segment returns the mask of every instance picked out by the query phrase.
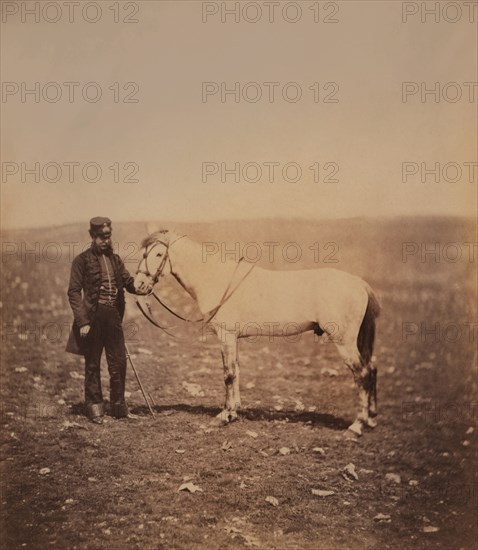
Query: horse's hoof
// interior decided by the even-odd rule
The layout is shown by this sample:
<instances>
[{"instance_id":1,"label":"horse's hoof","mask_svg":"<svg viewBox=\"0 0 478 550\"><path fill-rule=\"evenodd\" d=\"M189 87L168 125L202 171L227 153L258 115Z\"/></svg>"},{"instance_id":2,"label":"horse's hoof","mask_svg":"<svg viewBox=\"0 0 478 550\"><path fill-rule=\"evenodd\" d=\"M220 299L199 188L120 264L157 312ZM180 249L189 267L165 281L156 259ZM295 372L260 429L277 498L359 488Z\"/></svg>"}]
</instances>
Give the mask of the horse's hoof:
<instances>
[{"instance_id":1,"label":"horse's hoof","mask_svg":"<svg viewBox=\"0 0 478 550\"><path fill-rule=\"evenodd\" d=\"M357 419L354 422L351 426L348 427L348 430L358 436L362 436L362 421Z\"/></svg>"},{"instance_id":2,"label":"horse's hoof","mask_svg":"<svg viewBox=\"0 0 478 550\"><path fill-rule=\"evenodd\" d=\"M377 420L375 418L369 417L367 420L367 426L371 428L375 428L377 425Z\"/></svg>"},{"instance_id":3,"label":"horse's hoof","mask_svg":"<svg viewBox=\"0 0 478 550\"><path fill-rule=\"evenodd\" d=\"M234 421L238 419L238 416L236 411L223 410L215 417L214 422L216 424L227 424Z\"/></svg>"},{"instance_id":4,"label":"horse's hoof","mask_svg":"<svg viewBox=\"0 0 478 550\"><path fill-rule=\"evenodd\" d=\"M223 425L228 423L227 415L227 411L222 411L217 415L216 415L212 421L213 424L217 426Z\"/></svg>"},{"instance_id":5,"label":"horse's hoof","mask_svg":"<svg viewBox=\"0 0 478 550\"><path fill-rule=\"evenodd\" d=\"M228 422L238 421L238 415L237 411L233 410L235 411L226 411L227 415Z\"/></svg>"}]
</instances>

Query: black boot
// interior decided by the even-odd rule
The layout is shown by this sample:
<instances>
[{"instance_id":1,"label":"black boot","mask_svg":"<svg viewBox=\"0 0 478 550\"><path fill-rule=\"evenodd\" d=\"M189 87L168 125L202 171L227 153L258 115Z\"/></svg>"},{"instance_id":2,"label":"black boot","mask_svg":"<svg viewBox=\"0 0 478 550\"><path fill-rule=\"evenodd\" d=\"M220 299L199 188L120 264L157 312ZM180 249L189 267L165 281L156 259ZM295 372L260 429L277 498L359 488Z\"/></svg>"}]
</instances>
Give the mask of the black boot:
<instances>
[{"instance_id":1,"label":"black boot","mask_svg":"<svg viewBox=\"0 0 478 550\"><path fill-rule=\"evenodd\" d=\"M112 403L111 406L111 415L116 418L124 418L128 417L129 413L129 410L127 405L124 401L119 403Z\"/></svg>"},{"instance_id":2,"label":"black boot","mask_svg":"<svg viewBox=\"0 0 478 550\"><path fill-rule=\"evenodd\" d=\"M86 416L93 422L97 424L103 424L104 407L104 403L97 403L93 404L89 403L86 406Z\"/></svg>"}]
</instances>

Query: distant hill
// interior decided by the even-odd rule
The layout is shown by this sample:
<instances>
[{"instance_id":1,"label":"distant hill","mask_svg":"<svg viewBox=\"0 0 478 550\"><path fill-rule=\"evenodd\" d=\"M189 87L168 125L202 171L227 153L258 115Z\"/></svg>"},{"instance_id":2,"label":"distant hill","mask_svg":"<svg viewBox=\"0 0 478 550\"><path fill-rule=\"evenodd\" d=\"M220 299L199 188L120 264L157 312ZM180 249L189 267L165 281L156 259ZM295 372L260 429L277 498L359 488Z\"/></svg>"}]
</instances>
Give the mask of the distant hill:
<instances>
[{"instance_id":1,"label":"distant hill","mask_svg":"<svg viewBox=\"0 0 478 550\"><path fill-rule=\"evenodd\" d=\"M363 218L324 220L281 219L227 220L210 223L188 223L160 222L161 226L186 234L199 243L216 243L219 253L237 249L252 261L260 254L257 264L272 269L290 269L324 267L332 267L352 272L364 277L372 283L389 281L406 285L408 281L423 279L424 284L459 284L474 285L478 253L471 243L477 243L476 223L473 219L442 217L401 217L397 218ZM43 269L60 272L71 263L72 257L89 244L88 223L21 230L7 230L2 232L3 267L12 262L27 262L31 265L44 264ZM115 249L124 259L129 269L133 272L140 258L139 249L141 240L147 234L145 222L113 223ZM299 252L302 257L296 261L287 261ZM274 246L266 243L280 243Z\"/></svg>"}]
</instances>

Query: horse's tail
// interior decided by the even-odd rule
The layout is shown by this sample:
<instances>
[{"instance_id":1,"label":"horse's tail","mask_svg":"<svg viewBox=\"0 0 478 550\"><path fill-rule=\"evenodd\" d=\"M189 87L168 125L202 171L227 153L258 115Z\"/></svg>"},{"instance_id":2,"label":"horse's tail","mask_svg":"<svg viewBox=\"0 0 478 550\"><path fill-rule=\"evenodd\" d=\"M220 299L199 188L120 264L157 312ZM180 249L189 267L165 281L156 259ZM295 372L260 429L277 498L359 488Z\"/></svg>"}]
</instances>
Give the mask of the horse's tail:
<instances>
[{"instance_id":1,"label":"horse's tail","mask_svg":"<svg viewBox=\"0 0 478 550\"><path fill-rule=\"evenodd\" d=\"M369 285L366 285L366 289L368 294L368 301L366 311L360 327L357 340L357 344L360 354L365 365L369 364L372 358L375 336L376 319L379 315L381 307L377 297Z\"/></svg>"}]
</instances>

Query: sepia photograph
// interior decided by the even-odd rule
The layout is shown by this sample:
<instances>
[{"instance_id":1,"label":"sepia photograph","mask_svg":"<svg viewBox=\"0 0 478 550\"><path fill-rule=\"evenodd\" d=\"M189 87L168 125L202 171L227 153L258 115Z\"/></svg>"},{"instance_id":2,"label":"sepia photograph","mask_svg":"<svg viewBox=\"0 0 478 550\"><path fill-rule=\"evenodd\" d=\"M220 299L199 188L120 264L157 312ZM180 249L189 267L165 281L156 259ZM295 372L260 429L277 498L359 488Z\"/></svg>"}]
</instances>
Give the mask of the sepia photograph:
<instances>
[{"instance_id":1,"label":"sepia photograph","mask_svg":"<svg viewBox=\"0 0 478 550\"><path fill-rule=\"evenodd\" d=\"M396 550L478 550L478 0L1 0L0 69L0 247L0 549L145 550Z\"/></svg>"}]
</instances>

